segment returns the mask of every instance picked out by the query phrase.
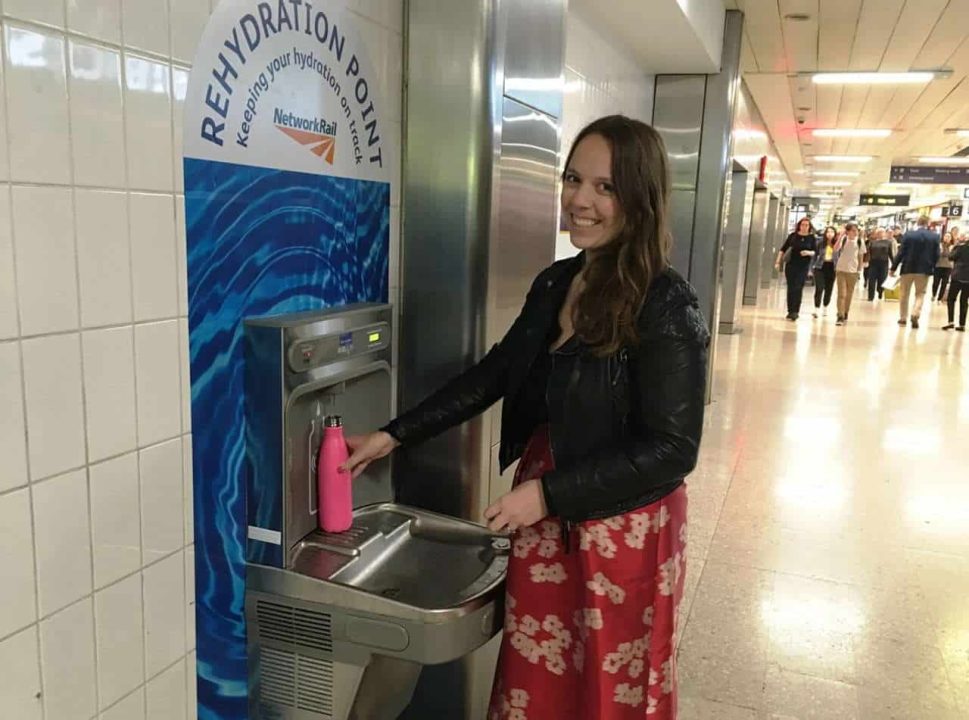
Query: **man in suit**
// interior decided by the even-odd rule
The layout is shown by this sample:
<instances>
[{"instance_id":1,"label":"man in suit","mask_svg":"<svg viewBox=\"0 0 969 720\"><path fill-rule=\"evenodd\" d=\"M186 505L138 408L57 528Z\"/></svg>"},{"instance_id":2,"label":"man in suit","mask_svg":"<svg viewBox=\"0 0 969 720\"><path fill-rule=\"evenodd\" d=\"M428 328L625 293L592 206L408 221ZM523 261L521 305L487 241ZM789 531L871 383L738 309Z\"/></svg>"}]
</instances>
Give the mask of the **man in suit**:
<instances>
[{"instance_id":1,"label":"man in suit","mask_svg":"<svg viewBox=\"0 0 969 720\"><path fill-rule=\"evenodd\" d=\"M901 247L893 263L892 274L896 276L901 265L900 294L900 316L898 324L904 327L910 318L912 329L918 329L923 301L929 279L934 273L935 267L940 255L941 238L938 234L929 230L929 217L920 216L917 222L917 228L906 233L902 238ZM915 287L915 304L909 318L909 305L911 289Z\"/></svg>"}]
</instances>

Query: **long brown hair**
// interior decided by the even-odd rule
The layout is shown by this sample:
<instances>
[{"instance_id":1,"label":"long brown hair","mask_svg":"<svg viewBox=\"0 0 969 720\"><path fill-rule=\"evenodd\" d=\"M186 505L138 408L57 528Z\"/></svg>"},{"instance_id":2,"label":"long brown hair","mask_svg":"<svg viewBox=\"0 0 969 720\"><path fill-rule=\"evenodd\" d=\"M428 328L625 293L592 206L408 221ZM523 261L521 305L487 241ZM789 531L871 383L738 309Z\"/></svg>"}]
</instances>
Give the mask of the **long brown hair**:
<instances>
[{"instance_id":1,"label":"long brown hair","mask_svg":"<svg viewBox=\"0 0 969 720\"><path fill-rule=\"evenodd\" d=\"M573 143L566 162L566 173L577 145L589 135L600 135L610 145L612 182L622 215L621 227L616 237L594 253L587 253L583 274L585 285L572 311L576 336L598 356L612 355L624 346L634 346L639 343L636 322L652 281L668 268L671 239L668 224L671 183L665 146L660 135L648 124L619 115L612 115L594 121L580 132Z\"/></svg>"}]
</instances>

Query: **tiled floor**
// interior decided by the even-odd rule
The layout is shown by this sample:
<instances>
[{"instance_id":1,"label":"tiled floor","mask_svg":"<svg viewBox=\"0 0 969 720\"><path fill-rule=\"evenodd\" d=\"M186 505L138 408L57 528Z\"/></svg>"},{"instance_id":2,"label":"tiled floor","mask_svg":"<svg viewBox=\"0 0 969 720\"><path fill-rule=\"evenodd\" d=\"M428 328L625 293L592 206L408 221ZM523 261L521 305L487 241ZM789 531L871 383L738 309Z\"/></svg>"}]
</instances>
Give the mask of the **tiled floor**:
<instances>
[{"instance_id":1,"label":"tiled floor","mask_svg":"<svg viewBox=\"0 0 969 720\"><path fill-rule=\"evenodd\" d=\"M836 327L832 318L813 320L808 302L797 324L784 321L779 289L763 296L764 309L744 311L741 335L720 336L714 391L699 467L690 480L690 539L687 593L681 613L680 672L681 720L952 720L969 718L969 336L941 331L945 311L939 304L926 311L920 331L896 326L898 304L856 301L848 326Z\"/></svg>"}]
</instances>

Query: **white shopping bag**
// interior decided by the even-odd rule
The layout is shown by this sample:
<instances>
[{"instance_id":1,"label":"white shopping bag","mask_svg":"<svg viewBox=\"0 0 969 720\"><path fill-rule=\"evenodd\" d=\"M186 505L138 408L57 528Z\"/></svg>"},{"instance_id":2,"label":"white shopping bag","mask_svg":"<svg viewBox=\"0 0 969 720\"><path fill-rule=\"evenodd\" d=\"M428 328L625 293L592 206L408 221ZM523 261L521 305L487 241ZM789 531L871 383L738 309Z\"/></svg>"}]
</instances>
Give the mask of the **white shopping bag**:
<instances>
[{"instance_id":1,"label":"white shopping bag","mask_svg":"<svg viewBox=\"0 0 969 720\"><path fill-rule=\"evenodd\" d=\"M883 290L895 290L899 283L901 279L897 276L889 275L885 280L883 284Z\"/></svg>"}]
</instances>

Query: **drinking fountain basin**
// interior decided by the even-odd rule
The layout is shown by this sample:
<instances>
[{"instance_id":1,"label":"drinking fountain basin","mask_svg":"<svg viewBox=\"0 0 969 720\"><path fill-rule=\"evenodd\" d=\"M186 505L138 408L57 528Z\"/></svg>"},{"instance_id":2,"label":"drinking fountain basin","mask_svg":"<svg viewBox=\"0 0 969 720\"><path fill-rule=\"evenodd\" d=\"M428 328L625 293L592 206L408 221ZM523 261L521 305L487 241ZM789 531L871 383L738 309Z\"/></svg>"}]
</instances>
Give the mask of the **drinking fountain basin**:
<instances>
[{"instance_id":1,"label":"drinking fountain basin","mask_svg":"<svg viewBox=\"0 0 969 720\"><path fill-rule=\"evenodd\" d=\"M322 679L305 692L328 701L317 709L324 718L393 718L408 702L421 666L447 662L469 654L493 638L503 626L504 584L511 542L474 523L390 502L355 509L352 528L336 535L314 530L290 549L286 569L253 564L247 565L247 612L250 648L260 655L251 681L259 684L263 700L287 693L299 698L299 667L322 661ZM279 664L295 669L280 673ZM361 709L369 702L373 704L370 713ZM276 687L285 676L285 688Z\"/></svg>"}]
</instances>

